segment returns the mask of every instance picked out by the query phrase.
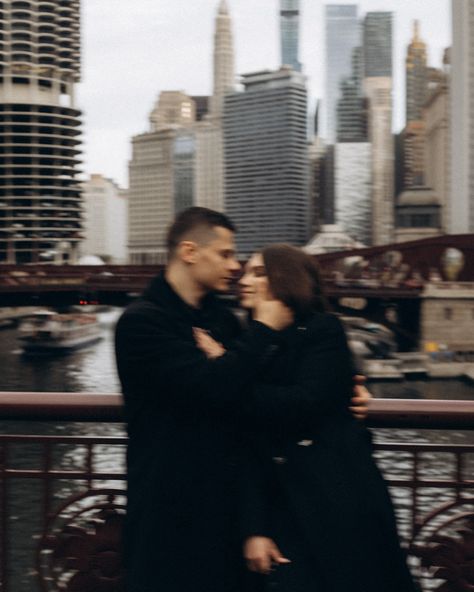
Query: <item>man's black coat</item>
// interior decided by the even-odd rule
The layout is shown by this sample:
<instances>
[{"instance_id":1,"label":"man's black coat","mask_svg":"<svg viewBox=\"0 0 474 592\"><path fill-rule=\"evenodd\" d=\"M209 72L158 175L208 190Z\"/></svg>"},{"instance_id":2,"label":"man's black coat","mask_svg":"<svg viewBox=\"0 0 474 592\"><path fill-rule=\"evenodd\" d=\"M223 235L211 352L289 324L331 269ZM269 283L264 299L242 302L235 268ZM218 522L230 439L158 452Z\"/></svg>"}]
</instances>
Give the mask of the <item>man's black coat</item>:
<instances>
[{"instance_id":1,"label":"man's black coat","mask_svg":"<svg viewBox=\"0 0 474 592\"><path fill-rule=\"evenodd\" d=\"M252 323L244 334L235 316L212 295L205 298L200 309L191 308L174 292L163 277L159 276L153 280L143 297L128 308L118 322L116 333L117 364L124 395L129 438L128 457L128 507L125 537L125 552L127 568L127 592L233 592L240 590L241 552L238 538L235 466L239 443L238 429L243 401L250 395L250 384L274 349L275 333L260 323ZM232 351L216 360L209 360L195 346L192 327L204 328L226 347L233 341Z\"/></svg>"}]
</instances>

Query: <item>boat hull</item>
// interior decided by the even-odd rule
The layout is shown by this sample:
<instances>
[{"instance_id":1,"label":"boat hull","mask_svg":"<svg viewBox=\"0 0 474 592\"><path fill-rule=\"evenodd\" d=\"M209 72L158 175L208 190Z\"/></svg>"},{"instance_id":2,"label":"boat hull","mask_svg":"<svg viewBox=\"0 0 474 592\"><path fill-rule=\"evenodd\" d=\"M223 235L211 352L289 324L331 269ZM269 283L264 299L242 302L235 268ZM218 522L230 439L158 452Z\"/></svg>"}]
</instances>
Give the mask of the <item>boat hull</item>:
<instances>
[{"instance_id":1,"label":"boat hull","mask_svg":"<svg viewBox=\"0 0 474 592\"><path fill-rule=\"evenodd\" d=\"M27 354L40 353L44 354L45 353L66 353L90 346L98 342L103 338L100 334L95 336L89 336L81 339L68 341L56 342L29 341L28 338L23 338L23 345L22 343L23 352Z\"/></svg>"}]
</instances>

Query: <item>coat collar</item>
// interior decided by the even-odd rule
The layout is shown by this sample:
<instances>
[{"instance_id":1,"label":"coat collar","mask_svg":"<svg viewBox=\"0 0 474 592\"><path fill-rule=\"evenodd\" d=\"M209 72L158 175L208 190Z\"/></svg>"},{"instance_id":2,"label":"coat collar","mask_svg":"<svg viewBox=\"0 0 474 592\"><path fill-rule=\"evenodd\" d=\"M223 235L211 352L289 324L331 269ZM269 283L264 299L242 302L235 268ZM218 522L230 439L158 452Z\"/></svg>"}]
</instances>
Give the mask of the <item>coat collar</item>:
<instances>
[{"instance_id":1,"label":"coat collar","mask_svg":"<svg viewBox=\"0 0 474 592\"><path fill-rule=\"evenodd\" d=\"M184 301L173 289L165 277L164 271L162 271L150 281L142 296L144 300L150 301L156 304L169 306L176 309L180 309L188 313L197 314L208 309L216 304L217 300L216 296L212 293L205 296L202 301L202 306L198 308L193 307Z\"/></svg>"}]
</instances>

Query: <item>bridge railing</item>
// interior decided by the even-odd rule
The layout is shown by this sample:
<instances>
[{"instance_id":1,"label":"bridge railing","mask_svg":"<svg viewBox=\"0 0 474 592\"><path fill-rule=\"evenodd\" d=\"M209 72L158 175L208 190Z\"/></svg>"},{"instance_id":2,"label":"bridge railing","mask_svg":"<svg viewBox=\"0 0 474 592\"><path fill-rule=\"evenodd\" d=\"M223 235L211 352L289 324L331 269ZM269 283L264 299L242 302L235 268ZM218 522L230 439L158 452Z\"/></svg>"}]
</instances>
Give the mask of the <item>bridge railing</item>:
<instances>
[{"instance_id":1,"label":"bridge railing","mask_svg":"<svg viewBox=\"0 0 474 592\"><path fill-rule=\"evenodd\" d=\"M0 440L0 588L4 592L27 592L79 589L84 592L100 589L118 591L123 577L120 549L120 535L125 509L125 454L126 444L121 397L115 394L73 393L0 393L0 414L2 418ZM389 485L395 504L401 537L409 553L410 566L425 591L438 589L457 591L472 590L474 578L471 567L474 522L474 401L393 400L385 399L372 402L368 423L374 430L376 459Z\"/></svg>"}]
</instances>

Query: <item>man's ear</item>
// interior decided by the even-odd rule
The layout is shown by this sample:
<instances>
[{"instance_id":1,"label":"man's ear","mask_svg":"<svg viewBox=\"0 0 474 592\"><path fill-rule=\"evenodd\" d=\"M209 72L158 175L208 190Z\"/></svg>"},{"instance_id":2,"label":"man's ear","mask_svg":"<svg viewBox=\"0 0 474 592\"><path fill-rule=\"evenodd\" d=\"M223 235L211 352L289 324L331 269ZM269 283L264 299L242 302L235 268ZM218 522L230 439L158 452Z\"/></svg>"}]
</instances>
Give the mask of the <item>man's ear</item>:
<instances>
[{"instance_id":1,"label":"man's ear","mask_svg":"<svg viewBox=\"0 0 474 592\"><path fill-rule=\"evenodd\" d=\"M196 243L192 241L185 240L180 242L178 246L178 255L181 260L186 263L192 264L196 262L198 247Z\"/></svg>"}]
</instances>

